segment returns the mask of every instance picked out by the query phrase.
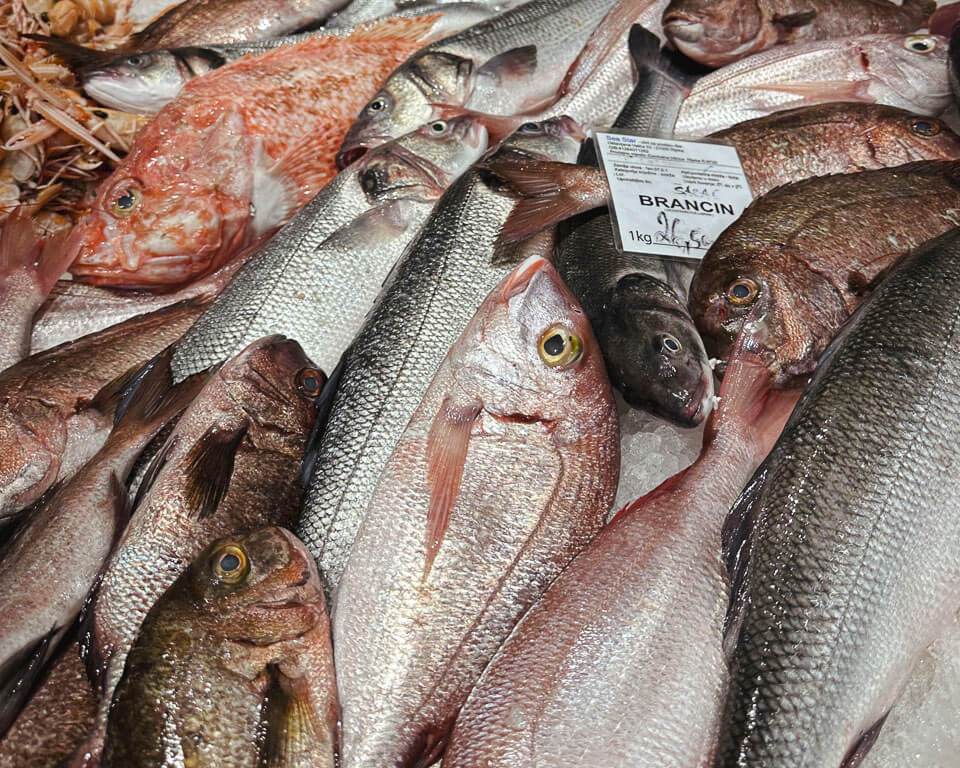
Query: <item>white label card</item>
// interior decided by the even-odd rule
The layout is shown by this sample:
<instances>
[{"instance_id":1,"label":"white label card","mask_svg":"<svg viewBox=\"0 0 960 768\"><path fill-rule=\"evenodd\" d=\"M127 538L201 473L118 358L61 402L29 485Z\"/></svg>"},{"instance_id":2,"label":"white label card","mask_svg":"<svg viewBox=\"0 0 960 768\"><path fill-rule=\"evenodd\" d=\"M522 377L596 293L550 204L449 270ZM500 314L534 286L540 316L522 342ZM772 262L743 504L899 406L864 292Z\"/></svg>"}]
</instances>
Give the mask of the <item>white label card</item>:
<instances>
[{"instance_id":1,"label":"white label card","mask_svg":"<svg viewBox=\"0 0 960 768\"><path fill-rule=\"evenodd\" d=\"M597 133L595 137L612 195L615 229L622 250L673 257L701 259L717 237L752 201L752 195L736 150L733 146L609 133Z\"/></svg>"}]
</instances>

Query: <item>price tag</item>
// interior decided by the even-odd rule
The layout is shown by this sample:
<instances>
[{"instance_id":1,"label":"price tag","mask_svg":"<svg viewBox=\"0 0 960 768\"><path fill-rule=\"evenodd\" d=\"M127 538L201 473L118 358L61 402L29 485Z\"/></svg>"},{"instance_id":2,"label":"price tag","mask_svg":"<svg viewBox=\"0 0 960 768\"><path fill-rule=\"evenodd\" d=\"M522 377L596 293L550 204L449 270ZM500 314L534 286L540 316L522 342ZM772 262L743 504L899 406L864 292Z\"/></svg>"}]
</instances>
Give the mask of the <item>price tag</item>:
<instances>
[{"instance_id":1,"label":"price tag","mask_svg":"<svg viewBox=\"0 0 960 768\"><path fill-rule=\"evenodd\" d=\"M613 202L614 228L621 250L673 257L701 259L717 237L753 200L736 148L723 144L684 141L610 133L597 133L595 137L602 166L607 176Z\"/></svg>"}]
</instances>

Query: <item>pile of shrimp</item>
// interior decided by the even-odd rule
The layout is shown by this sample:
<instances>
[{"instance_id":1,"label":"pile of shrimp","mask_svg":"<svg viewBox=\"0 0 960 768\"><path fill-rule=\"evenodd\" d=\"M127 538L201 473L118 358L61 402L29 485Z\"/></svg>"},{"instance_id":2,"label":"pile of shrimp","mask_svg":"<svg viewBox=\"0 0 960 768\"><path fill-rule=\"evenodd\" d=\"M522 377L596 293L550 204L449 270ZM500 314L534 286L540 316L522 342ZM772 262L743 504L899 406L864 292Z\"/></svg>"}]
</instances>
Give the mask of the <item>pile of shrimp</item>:
<instances>
[{"instance_id":1,"label":"pile of shrimp","mask_svg":"<svg viewBox=\"0 0 960 768\"><path fill-rule=\"evenodd\" d=\"M54 35L72 42L110 48L122 42L132 30L130 22L124 19L130 0L0 0L0 203L0 222L20 204L33 205L36 223L47 235L72 225L88 205L98 182L106 176L127 150L146 117L105 109L80 93L76 79L66 67L39 44L22 36L28 34Z\"/></svg>"}]
</instances>

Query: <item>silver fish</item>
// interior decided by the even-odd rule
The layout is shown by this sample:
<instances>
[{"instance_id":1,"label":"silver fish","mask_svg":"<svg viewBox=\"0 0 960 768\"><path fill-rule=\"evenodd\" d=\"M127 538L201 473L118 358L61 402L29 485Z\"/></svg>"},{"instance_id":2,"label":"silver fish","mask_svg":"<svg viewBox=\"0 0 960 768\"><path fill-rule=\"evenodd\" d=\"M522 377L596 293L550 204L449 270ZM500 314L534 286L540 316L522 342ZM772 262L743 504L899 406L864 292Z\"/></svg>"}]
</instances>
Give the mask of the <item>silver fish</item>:
<instances>
[{"instance_id":1,"label":"silver fish","mask_svg":"<svg viewBox=\"0 0 960 768\"><path fill-rule=\"evenodd\" d=\"M960 230L955 229L908 256L874 292L824 354L811 383L782 436L731 512L727 532L733 591L726 642L732 646L731 682L718 766L817 768L857 764L871 745L919 655L940 633L960 608L960 488L953 480L960 465L960 353Z\"/></svg>"},{"instance_id":2,"label":"silver fish","mask_svg":"<svg viewBox=\"0 0 960 768\"><path fill-rule=\"evenodd\" d=\"M495 250L498 234L512 207L513 199L498 192L495 181L479 169L471 169L447 191L408 250L397 264L385 288L345 356L338 390L332 404L329 420L316 450L315 466L296 531L317 559L328 594L339 579L354 539L382 469L445 354L493 286L516 264L510 253L498 259ZM574 158L582 133L567 117L524 127L505 141L495 153L516 153L542 159Z\"/></svg>"}]
</instances>

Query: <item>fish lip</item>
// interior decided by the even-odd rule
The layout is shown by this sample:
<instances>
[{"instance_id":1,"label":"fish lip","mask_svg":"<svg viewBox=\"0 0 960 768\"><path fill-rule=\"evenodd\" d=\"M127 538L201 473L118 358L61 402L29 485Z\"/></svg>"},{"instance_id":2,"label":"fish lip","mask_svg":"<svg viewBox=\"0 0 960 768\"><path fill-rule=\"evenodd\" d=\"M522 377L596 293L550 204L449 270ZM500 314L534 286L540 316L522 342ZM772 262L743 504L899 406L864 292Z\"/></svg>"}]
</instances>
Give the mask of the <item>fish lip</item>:
<instances>
[{"instance_id":1,"label":"fish lip","mask_svg":"<svg viewBox=\"0 0 960 768\"><path fill-rule=\"evenodd\" d=\"M588 138L587 134L575 119L567 115L562 115L559 119L559 124L562 130L570 137L582 143Z\"/></svg>"},{"instance_id":2,"label":"fish lip","mask_svg":"<svg viewBox=\"0 0 960 768\"><path fill-rule=\"evenodd\" d=\"M342 148L336 155L335 162L338 169L343 170L360 159L369 152L370 148L364 145L357 145L347 148Z\"/></svg>"},{"instance_id":3,"label":"fish lip","mask_svg":"<svg viewBox=\"0 0 960 768\"><path fill-rule=\"evenodd\" d=\"M692 399L692 403L683 413L683 417L691 427L697 427L709 414L709 410L710 399L705 397L706 393L711 386L704 375L701 379ZM712 372L708 375L712 376Z\"/></svg>"},{"instance_id":4,"label":"fish lip","mask_svg":"<svg viewBox=\"0 0 960 768\"><path fill-rule=\"evenodd\" d=\"M702 21L686 13L675 11L663 16L663 28L670 37L686 43L698 43L704 38L704 25Z\"/></svg>"}]
</instances>

